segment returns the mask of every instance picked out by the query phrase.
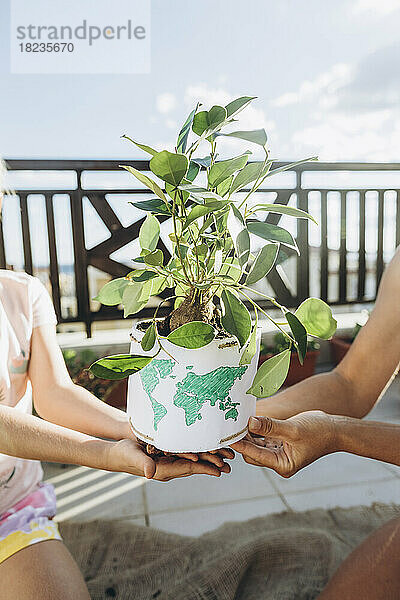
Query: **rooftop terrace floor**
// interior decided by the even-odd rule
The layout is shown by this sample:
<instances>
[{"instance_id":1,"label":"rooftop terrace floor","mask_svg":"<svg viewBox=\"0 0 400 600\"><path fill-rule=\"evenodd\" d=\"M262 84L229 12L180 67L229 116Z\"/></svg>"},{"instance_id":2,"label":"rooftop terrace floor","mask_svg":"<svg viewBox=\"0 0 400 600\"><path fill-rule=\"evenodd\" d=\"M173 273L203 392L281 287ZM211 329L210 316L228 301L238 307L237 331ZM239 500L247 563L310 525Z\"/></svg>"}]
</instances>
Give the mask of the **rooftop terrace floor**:
<instances>
[{"instance_id":1,"label":"rooftop terrace floor","mask_svg":"<svg viewBox=\"0 0 400 600\"><path fill-rule=\"evenodd\" d=\"M338 453L321 459L289 479L283 479L271 471L247 465L239 455L231 463L233 472L218 479L204 476L194 476L165 483L150 481L122 473L111 473L82 467L44 464L45 479L55 485L58 499L58 511L57 520L127 519L139 524L149 526L184 535L198 535L215 528L227 521L237 521L286 510L299 511L315 508L348 507L361 504L369 505L375 502L400 503L400 468L378 461L342 453ZM379 404L366 418L400 424L400 379L396 378Z\"/></svg>"}]
</instances>

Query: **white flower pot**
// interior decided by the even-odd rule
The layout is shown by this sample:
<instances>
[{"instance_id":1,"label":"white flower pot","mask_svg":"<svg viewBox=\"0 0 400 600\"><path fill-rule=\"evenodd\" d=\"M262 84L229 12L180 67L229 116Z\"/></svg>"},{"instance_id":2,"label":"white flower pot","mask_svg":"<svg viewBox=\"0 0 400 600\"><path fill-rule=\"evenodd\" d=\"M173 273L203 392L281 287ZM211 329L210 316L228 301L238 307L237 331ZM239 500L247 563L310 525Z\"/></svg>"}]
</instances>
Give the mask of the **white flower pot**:
<instances>
[{"instance_id":1,"label":"white flower pot","mask_svg":"<svg viewBox=\"0 0 400 600\"><path fill-rule=\"evenodd\" d=\"M179 347L164 339L162 343L163 349L154 360L143 369L129 378L127 411L135 435L140 439L153 445L160 450L172 452L199 452L217 449L238 441L246 435L249 416L255 414L255 397L245 393L250 387L257 369L261 332L260 328L257 337L257 351L250 365L239 366L240 354L238 343L233 336L214 340L205 347L193 350ZM132 333L131 354L155 355L158 346L145 354L139 344L144 334L134 326Z\"/></svg>"}]
</instances>

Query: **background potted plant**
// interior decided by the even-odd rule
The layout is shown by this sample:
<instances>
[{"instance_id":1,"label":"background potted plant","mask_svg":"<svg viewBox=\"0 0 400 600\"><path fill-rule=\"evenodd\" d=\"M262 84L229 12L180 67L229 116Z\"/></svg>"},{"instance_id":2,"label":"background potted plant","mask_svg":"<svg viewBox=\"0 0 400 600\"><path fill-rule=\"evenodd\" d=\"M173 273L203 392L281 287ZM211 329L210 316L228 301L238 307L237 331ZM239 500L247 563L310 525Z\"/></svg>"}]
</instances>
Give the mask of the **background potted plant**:
<instances>
[{"instance_id":1,"label":"background potted plant","mask_svg":"<svg viewBox=\"0 0 400 600\"><path fill-rule=\"evenodd\" d=\"M125 277L109 282L102 289L96 299L107 305L123 305L125 318L144 308L150 297L169 287L174 305L169 315L163 320L157 318L158 307L150 321L137 324L132 331L131 354L103 357L91 366L92 372L101 378L120 379L130 376L127 408L132 427L138 438L164 451L179 452L212 450L241 439L246 434L248 417L255 412L255 397L269 397L281 387L288 373L292 347L296 348L301 364L306 354L307 334L329 339L337 328L328 305L316 298L306 299L294 313L272 298L251 288L266 275L274 265L281 244L298 252L296 241L287 230L261 220L270 212L314 220L308 213L293 207L267 203L253 195L266 179L305 161L274 169L266 146L267 136L264 129L223 131L254 98L241 96L225 106L214 106L208 110L199 110L199 104L191 111L178 135L175 152L157 151L130 138L131 142L151 156L148 168L161 183L128 165L122 166L155 194L153 198L131 203L148 214L139 231L141 254L133 260L135 269ZM257 372L260 332L257 326L259 315L263 315L273 322L288 340L289 347L263 363ZM228 159L218 160L217 147L220 135L260 146L264 160L249 162L250 150ZM167 258L158 246L161 220L170 220L173 256ZM254 296L262 297L280 310L288 325L288 333L254 300ZM255 239L262 240L264 245L254 254ZM199 147L208 144L208 154L199 156ZM255 312L253 321L248 306Z\"/></svg>"},{"instance_id":2,"label":"background potted plant","mask_svg":"<svg viewBox=\"0 0 400 600\"><path fill-rule=\"evenodd\" d=\"M344 336L334 335L330 341L331 357L333 364L336 365L342 360L349 350L351 345L361 329L363 325L356 323L350 335Z\"/></svg>"},{"instance_id":3,"label":"background potted plant","mask_svg":"<svg viewBox=\"0 0 400 600\"><path fill-rule=\"evenodd\" d=\"M72 380L76 384L85 388L101 400L112 406L122 409L126 409L127 384L127 380L106 381L98 378L91 372L87 369L87 365L96 360L98 356L93 350L87 349L78 351L71 349L63 350L63 357Z\"/></svg>"},{"instance_id":4,"label":"background potted plant","mask_svg":"<svg viewBox=\"0 0 400 600\"><path fill-rule=\"evenodd\" d=\"M283 386L287 387L295 384L313 375L314 374L320 346L319 342L314 339L307 340L307 350L302 365L294 348L292 347L292 354L288 373ZM290 347L289 341L281 332L277 332L274 336L272 345L264 344L260 344L260 349L259 366L273 356L280 353Z\"/></svg>"}]
</instances>

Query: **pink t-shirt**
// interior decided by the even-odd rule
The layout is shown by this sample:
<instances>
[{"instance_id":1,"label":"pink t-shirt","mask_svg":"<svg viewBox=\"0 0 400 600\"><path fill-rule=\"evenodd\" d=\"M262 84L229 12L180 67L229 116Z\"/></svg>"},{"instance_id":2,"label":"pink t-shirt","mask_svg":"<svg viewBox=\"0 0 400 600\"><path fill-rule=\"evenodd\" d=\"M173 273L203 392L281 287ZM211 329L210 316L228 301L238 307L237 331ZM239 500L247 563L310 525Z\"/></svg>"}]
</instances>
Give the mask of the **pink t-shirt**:
<instances>
[{"instance_id":1,"label":"pink t-shirt","mask_svg":"<svg viewBox=\"0 0 400 600\"><path fill-rule=\"evenodd\" d=\"M49 295L42 283L37 278L24 274L0 269L0 404L13 407L26 413L32 414L32 393L28 372L32 333L34 328L50 324L55 325L57 321L53 306ZM0 454L0 516L9 508L33 490L42 479L43 472L39 461L20 459Z\"/></svg>"}]
</instances>

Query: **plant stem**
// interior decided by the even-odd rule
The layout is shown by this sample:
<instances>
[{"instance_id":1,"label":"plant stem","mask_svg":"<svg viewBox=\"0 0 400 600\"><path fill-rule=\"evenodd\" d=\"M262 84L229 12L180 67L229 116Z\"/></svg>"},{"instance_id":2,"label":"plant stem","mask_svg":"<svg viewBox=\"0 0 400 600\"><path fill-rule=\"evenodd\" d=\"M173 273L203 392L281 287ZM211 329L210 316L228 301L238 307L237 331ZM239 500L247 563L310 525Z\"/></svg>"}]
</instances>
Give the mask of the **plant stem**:
<instances>
[{"instance_id":1,"label":"plant stem","mask_svg":"<svg viewBox=\"0 0 400 600\"><path fill-rule=\"evenodd\" d=\"M290 341L296 345L296 343L294 339L267 313L260 307L246 294L240 289L238 291L252 304L254 308L258 310L268 318Z\"/></svg>"},{"instance_id":2,"label":"plant stem","mask_svg":"<svg viewBox=\"0 0 400 600\"><path fill-rule=\"evenodd\" d=\"M261 174L266 166L268 162L269 154L268 156L268 151L264 148L266 155L262 169L260 170L260 174L259 176L254 183L252 187L244 199L240 204L238 207L239 209L246 203L248 199L258 188L265 179L267 175L264 176L261 181L260 180ZM260 182L258 186L258 182Z\"/></svg>"},{"instance_id":3,"label":"plant stem","mask_svg":"<svg viewBox=\"0 0 400 600\"><path fill-rule=\"evenodd\" d=\"M258 294L260 296L268 300L275 306L280 309L284 314L287 309L283 306L278 303L275 298L271 297L249 287L243 284L236 284L240 287Z\"/></svg>"},{"instance_id":4,"label":"plant stem","mask_svg":"<svg viewBox=\"0 0 400 600\"><path fill-rule=\"evenodd\" d=\"M202 278L201 277L201 270L197 248L193 233L190 227L190 225L188 228L189 234L193 244L196 261L197 267L197 276L198 282L201 282ZM187 216L185 207L183 199L183 195L181 195L181 199L182 209L184 215L186 221ZM190 263L189 261L189 265L190 267Z\"/></svg>"},{"instance_id":5,"label":"plant stem","mask_svg":"<svg viewBox=\"0 0 400 600\"><path fill-rule=\"evenodd\" d=\"M167 351L161 343L160 339L158 339L158 341L160 348L161 349L172 359L177 363L178 363L178 360Z\"/></svg>"},{"instance_id":6,"label":"plant stem","mask_svg":"<svg viewBox=\"0 0 400 600\"><path fill-rule=\"evenodd\" d=\"M180 249L179 240L180 239L177 234L176 219L176 198L177 192L176 190L174 194L173 205L173 222L174 232L179 259L181 263L182 269L186 278L187 282L189 285L189 287L191 287L193 282L192 281L189 277L184 263Z\"/></svg>"}]
</instances>

